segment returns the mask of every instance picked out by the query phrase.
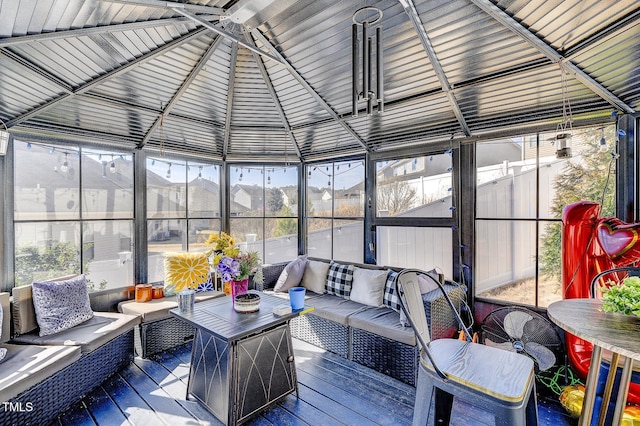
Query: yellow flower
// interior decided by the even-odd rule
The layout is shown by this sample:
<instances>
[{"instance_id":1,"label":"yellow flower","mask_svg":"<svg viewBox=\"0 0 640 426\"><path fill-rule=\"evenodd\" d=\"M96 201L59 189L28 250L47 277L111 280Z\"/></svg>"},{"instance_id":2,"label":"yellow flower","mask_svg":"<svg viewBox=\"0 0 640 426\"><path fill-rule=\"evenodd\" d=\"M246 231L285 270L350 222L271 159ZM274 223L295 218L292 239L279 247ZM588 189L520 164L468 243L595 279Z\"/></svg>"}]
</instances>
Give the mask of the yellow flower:
<instances>
[{"instance_id":1,"label":"yellow flower","mask_svg":"<svg viewBox=\"0 0 640 426\"><path fill-rule=\"evenodd\" d=\"M235 246L235 240L228 234L222 231L219 235L214 233L210 235L205 243L207 246L211 246L214 252L220 252L229 247Z\"/></svg>"},{"instance_id":2,"label":"yellow flower","mask_svg":"<svg viewBox=\"0 0 640 426\"><path fill-rule=\"evenodd\" d=\"M169 294L188 288L196 289L198 285L207 281L209 277L209 265L208 258L205 253L177 253L175 254L170 254L165 257L165 285L169 290Z\"/></svg>"}]
</instances>

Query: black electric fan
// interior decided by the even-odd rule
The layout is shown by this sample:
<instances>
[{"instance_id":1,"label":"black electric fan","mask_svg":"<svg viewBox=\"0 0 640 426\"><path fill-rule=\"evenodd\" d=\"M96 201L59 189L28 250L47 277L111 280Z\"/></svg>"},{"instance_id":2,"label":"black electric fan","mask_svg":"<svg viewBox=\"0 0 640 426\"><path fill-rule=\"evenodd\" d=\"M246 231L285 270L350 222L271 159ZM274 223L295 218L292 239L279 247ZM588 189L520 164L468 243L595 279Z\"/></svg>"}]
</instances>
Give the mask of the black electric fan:
<instances>
[{"instance_id":1,"label":"black electric fan","mask_svg":"<svg viewBox=\"0 0 640 426\"><path fill-rule=\"evenodd\" d=\"M554 366L561 354L562 342L557 332L551 323L541 315L528 309L515 306L498 308L487 315L481 325L481 342L486 345L524 354L532 358L538 371L546 371Z\"/></svg>"}]
</instances>

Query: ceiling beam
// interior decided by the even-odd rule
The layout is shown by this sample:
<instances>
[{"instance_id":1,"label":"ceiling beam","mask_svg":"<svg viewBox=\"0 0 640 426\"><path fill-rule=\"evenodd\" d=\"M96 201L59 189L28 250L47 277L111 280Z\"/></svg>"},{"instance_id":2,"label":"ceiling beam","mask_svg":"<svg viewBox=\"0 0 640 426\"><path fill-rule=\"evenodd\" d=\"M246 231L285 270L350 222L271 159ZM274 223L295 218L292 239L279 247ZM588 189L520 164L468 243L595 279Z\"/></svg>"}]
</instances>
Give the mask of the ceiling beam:
<instances>
[{"instance_id":1,"label":"ceiling beam","mask_svg":"<svg viewBox=\"0 0 640 426\"><path fill-rule=\"evenodd\" d=\"M163 54L172 49L200 35L206 29L199 28L178 38L127 63L106 73L86 82L74 90L73 93L66 93L53 98L46 102L22 114L11 119L7 122L7 126L10 127L27 120L32 117L49 109L70 97L86 92L98 85L110 79L120 75Z\"/></svg>"},{"instance_id":2,"label":"ceiling beam","mask_svg":"<svg viewBox=\"0 0 640 426\"><path fill-rule=\"evenodd\" d=\"M195 13L220 15L224 13L224 9L215 7L168 1L150 0L102 0L103 2L116 3L131 6L141 6L162 9L182 9L194 12Z\"/></svg>"},{"instance_id":3,"label":"ceiling beam","mask_svg":"<svg viewBox=\"0 0 640 426\"><path fill-rule=\"evenodd\" d=\"M58 77L45 70L38 65L20 55L5 47L0 47L0 56L7 58L40 77L45 79L58 87L63 91L69 94L73 92L72 87Z\"/></svg>"},{"instance_id":4,"label":"ceiling beam","mask_svg":"<svg viewBox=\"0 0 640 426\"><path fill-rule=\"evenodd\" d=\"M165 116L170 113L176 104L203 68L220 45L223 37L218 36L211 44L188 75L179 88L174 94L151 127L145 135L138 147L140 150L146 145L151 138L153 134L161 124Z\"/></svg>"},{"instance_id":5,"label":"ceiling beam","mask_svg":"<svg viewBox=\"0 0 640 426\"><path fill-rule=\"evenodd\" d=\"M259 49L252 45L238 38L237 36L219 28L210 22L200 18L201 17L186 11L178 9L174 9L174 11L187 17L200 24L219 35L224 37L246 48L270 59L276 62L281 62L280 58L272 55Z\"/></svg>"},{"instance_id":6,"label":"ceiling beam","mask_svg":"<svg viewBox=\"0 0 640 426\"><path fill-rule=\"evenodd\" d=\"M254 28L266 22L272 17L288 9L295 4L298 0L239 0L226 10L227 16L222 16L220 20L229 20L235 23Z\"/></svg>"},{"instance_id":7,"label":"ceiling beam","mask_svg":"<svg viewBox=\"0 0 640 426\"><path fill-rule=\"evenodd\" d=\"M107 25L49 32L16 36L0 39L0 47L17 45L40 41L47 41L75 37L89 36L91 35L151 28L156 28L160 27L193 22L191 19L184 17L178 17L174 18L156 19L146 21ZM199 15L202 19L211 20L218 20L220 15L206 15L208 16Z\"/></svg>"},{"instance_id":8,"label":"ceiling beam","mask_svg":"<svg viewBox=\"0 0 640 426\"><path fill-rule=\"evenodd\" d=\"M233 42L230 61L230 66L228 90L225 126L224 132L223 153L222 159L226 161L227 156L228 154L231 137L231 123L235 85L235 76L237 63L238 49L238 45Z\"/></svg>"},{"instance_id":9,"label":"ceiling beam","mask_svg":"<svg viewBox=\"0 0 640 426\"><path fill-rule=\"evenodd\" d=\"M298 72L266 38L261 32L255 29L250 32L255 37L275 55L280 59L280 62L289 72L302 86L320 105L331 116L333 120L346 130L368 153L370 149L361 137L346 123L341 118L333 109Z\"/></svg>"},{"instance_id":10,"label":"ceiling beam","mask_svg":"<svg viewBox=\"0 0 640 426\"><path fill-rule=\"evenodd\" d=\"M490 16L523 39L554 63L558 63L566 73L573 74L575 78L603 99L617 108L627 113L635 113L635 110L620 99L594 79L579 68L568 59L564 57L553 48L512 17L495 5L489 0L472 0L470 1Z\"/></svg>"},{"instance_id":11,"label":"ceiling beam","mask_svg":"<svg viewBox=\"0 0 640 426\"><path fill-rule=\"evenodd\" d=\"M460 125L465 136L470 137L471 133L459 105L451 86L442 67L424 26L421 21L414 4L412 0L399 0L414 27L419 38L423 46L443 91L446 95L449 103Z\"/></svg>"},{"instance_id":12,"label":"ceiling beam","mask_svg":"<svg viewBox=\"0 0 640 426\"><path fill-rule=\"evenodd\" d=\"M291 130L291 127L286 116L273 85L272 81L266 70L266 68L259 55L254 52L252 52L254 59L258 66L260 72L278 112L284 127L286 133L295 148L296 153L299 160L303 160L301 151L294 135ZM247 40L253 41L245 28L243 28ZM286 152L286 145L285 147L285 154Z\"/></svg>"}]
</instances>

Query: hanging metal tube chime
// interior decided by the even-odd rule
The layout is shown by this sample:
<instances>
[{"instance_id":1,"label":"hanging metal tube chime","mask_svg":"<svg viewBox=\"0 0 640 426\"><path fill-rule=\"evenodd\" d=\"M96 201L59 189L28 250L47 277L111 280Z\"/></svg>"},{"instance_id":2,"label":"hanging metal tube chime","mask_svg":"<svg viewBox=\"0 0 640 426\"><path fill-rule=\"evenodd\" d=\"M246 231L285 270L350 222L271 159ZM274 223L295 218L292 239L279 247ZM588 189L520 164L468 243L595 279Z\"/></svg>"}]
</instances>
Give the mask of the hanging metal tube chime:
<instances>
[{"instance_id":1,"label":"hanging metal tube chime","mask_svg":"<svg viewBox=\"0 0 640 426\"><path fill-rule=\"evenodd\" d=\"M358 10L353 14L352 37L352 117L358 117L358 102L362 100L366 101L366 110L368 115L372 114L375 102L378 114L384 111L384 95L383 60L382 27L378 26L375 30L375 53L376 57L375 68L376 83L374 88L372 82L373 78L371 57L373 44L373 36L369 36L369 27L381 21L383 14L379 8L367 6ZM359 68L360 56L359 44L361 40L362 46L362 91L359 90L359 82L360 72ZM362 27L362 39L358 37L358 26Z\"/></svg>"}]
</instances>

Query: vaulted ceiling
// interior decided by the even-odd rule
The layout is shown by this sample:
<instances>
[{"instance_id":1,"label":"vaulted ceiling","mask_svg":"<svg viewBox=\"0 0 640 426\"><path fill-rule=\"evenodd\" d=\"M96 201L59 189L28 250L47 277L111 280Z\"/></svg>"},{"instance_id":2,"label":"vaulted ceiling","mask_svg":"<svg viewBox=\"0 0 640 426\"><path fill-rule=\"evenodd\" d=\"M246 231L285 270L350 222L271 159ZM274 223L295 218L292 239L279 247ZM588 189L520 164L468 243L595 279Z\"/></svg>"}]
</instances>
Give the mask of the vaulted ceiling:
<instances>
[{"instance_id":1,"label":"vaulted ceiling","mask_svg":"<svg viewBox=\"0 0 640 426\"><path fill-rule=\"evenodd\" d=\"M640 104L640 2L633 0L372 0L197 0L183 1L135 0L0 0L0 118L16 136L107 145L126 150L138 149L195 155L216 159L310 161L322 158L390 150L412 145L487 137L507 131L557 125L569 103L574 121L605 121L617 113L635 113ZM352 28L354 12L369 5L382 10L383 51L384 111L367 114L362 101L356 118L352 114Z\"/></svg>"}]
</instances>

